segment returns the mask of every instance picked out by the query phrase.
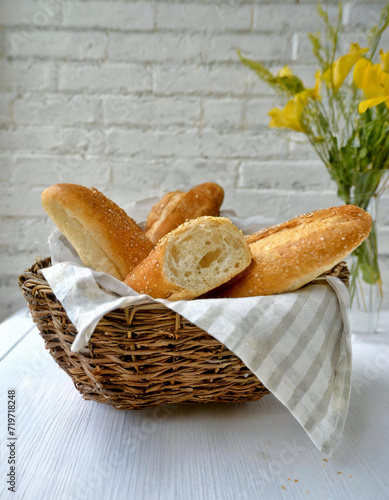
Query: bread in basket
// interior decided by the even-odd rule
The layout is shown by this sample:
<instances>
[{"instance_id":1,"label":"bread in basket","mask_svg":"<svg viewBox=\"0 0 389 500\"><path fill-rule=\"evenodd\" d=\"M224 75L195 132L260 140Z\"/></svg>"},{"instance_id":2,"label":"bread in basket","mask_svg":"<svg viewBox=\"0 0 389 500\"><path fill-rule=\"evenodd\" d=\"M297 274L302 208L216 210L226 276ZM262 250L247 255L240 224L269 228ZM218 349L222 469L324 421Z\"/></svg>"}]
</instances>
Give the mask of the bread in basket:
<instances>
[{"instance_id":1,"label":"bread in basket","mask_svg":"<svg viewBox=\"0 0 389 500\"><path fill-rule=\"evenodd\" d=\"M42 194L42 204L61 231L70 240L84 264L89 268L112 275L140 294L146 294L156 299L181 300L195 299L210 291L218 296L239 298L277 294L300 288L328 270L347 284L349 273L343 259L368 236L372 218L360 208L349 205L320 210L265 229L245 238L230 220L211 216L198 217L178 226L163 237L154 247L137 224L119 207L97 190L70 184L59 184L46 189ZM111 405L119 409L140 409L163 404L249 401L259 399L269 392L240 359L215 338L182 316L160 303L150 303L114 310L102 317L87 345L76 353L71 350L77 331L43 275L42 269L51 265L50 259L39 260L20 276L19 284L47 348L55 360L68 374L84 398ZM209 191L202 186L202 191L196 193L194 198L209 207ZM166 210L159 207L157 217L167 217ZM219 188L217 196L216 213L222 200ZM185 215L191 207L187 204L178 211Z\"/></svg>"}]
</instances>

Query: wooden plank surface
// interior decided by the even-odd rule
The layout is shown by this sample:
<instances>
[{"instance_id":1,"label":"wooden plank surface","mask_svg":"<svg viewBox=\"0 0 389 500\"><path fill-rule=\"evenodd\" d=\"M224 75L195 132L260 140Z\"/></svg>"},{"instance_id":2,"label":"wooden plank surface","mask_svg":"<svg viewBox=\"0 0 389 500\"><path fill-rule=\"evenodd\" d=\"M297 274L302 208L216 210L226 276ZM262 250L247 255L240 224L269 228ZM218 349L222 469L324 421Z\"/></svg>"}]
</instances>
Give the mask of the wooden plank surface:
<instances>
[{"instance_id":1,"label":"wooden plank surface","mask_svg":"<svg viewBox=\"0 0 389 500\"><path fill-rule=\"evenodd\" d=\"M20 340L34 328L34 326L27 308L23 308L15 313L6 320L0 324L0 361L5 357Z\"/></svg>"},{"instance_id":2,"label":"wooden plank surface","mask_svg":"<svg viewBox=\"0 0 389 500\"><path fill-rule=\"evenodd\" d=\"M383 499L389 497L389 482L387 468L389 461L389 313L382 318L385 331L377 335L353 337L353 388L350 406L342 440L333 457L327 457L317 450L288 411L271 394L257 402L236 404L184 405L139 411L119 411L107 406L84 401L75 388L71 380L54 362L44 348L43 342L35 329L19 342L0 363L1 440L0 499L53 500L103 499L186 500L221 499L225 500L288 499ZM9 388L16 388L17 412L16 495L7 491L6 479L8 451L6 447L6 395Z\"/></svg>"}]
</instances>

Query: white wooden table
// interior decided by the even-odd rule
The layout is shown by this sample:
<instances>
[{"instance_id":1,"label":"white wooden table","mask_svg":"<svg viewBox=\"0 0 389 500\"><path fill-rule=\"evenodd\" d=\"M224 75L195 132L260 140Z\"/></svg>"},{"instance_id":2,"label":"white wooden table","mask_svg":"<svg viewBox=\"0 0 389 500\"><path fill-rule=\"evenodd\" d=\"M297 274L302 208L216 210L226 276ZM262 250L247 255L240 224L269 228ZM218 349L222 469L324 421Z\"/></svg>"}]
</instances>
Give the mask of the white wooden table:
<instances>
[{"instance_id":1,"label":"white wooden table","mask_svg":"<svg viewBox=\"0 0 389 500\"><path fill-rule=\"evenodd\" d=\"M44 348L43 342L28 316L27 310L22 310L0 325L0 423L1 435L0 498L36 500L126 499L147 500L196 500L219 499L225 500L288 499L389 499L389 312L382 313L379 334L353 337L353 387L350 407L341 443L332 457L326 457L317 450L288 411L271 394L256 402L236 404L187 405L139 411L119 411L105 405L84 401L75 388L71 380L54 362ZM7 390L16 390L15 461L16 494L8 491L7 476L11 451L7 425Z\"/></svg>"}]
</instances>

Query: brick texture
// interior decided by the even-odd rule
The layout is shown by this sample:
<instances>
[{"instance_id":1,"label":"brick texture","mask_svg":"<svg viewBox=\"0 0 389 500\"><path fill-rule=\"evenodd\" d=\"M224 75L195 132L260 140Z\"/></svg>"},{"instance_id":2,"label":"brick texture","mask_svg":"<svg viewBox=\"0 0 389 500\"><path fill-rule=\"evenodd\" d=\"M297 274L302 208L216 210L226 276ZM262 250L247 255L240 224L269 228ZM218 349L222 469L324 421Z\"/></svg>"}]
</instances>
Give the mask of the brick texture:
<instances>
[{"instance_id":1,"label":"brick texture","mask_svg":"<svg viewBox=\"0 0 389 500\"><path fill-rule=\"evenodd\" d=\"M279 222L304 212L342 203L336 194L336 187L310 145L301 135L269 130L267 112L278 103L273 91L238 61L237 48L250 57L263 61L275 72L287 63L309 87L313 85L316 67L307 33L320 29L315 0L292 1L232 0L221 2L210 0L138 0L1 0L0 5L0 219L1 240L0 320L25 305L16 284L18 273L31 264L35 255L47 255L47 238L53 227L40 205L40 193L46 186L59 182L71 182L98 187L133 215L134 201L160 196L169 190L184 189L208 180L220 183L226 191L224 207L244 216L261 213ZM351 40L364 44L364 33L377 21L385 0L345 2L344 21L346 33L341 49L347 50ZM378 221L380 250L385 292L385 308L389 304L389 194L381 199ZM338 1L328 1L329 14L336 14ZM389 50L389 30L383 35L382 46Z\"/></svg>"}]
</instances>

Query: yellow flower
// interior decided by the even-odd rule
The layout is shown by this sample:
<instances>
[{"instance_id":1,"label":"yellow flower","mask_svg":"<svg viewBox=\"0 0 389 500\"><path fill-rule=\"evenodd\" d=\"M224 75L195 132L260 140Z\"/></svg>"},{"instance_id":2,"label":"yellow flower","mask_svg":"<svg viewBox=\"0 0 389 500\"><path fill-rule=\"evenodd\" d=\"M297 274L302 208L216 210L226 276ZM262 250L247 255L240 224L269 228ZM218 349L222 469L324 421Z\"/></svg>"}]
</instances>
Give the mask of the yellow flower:
<instances>
[{"instance_id":1,"label":"yellow flower","mask_svg":"<svg viewBox=\"0 0 389 500\"><path fill-rule=\"evenodd\" d=\"M304 108L309 98L317 100L321 100L320 90L321 88L321 74L318 70L315 75L315 84L313 88L304 90L294 95L292 99L288 101L284 109L274 108L268 113L271 118L269 126L275 128L288 128L300 132L306 132L302 124L302 116ZM290 71L286 66L280 71L278 75L287 68Z\"/></svg>"},{"instance_id":2,"label":"yellow flower","mask_svg":"<svg viewBox=\"0 0 389 500\"><path fill-rule=\"evenodd\" d=\"M366 98L366 99L359 104L359 113L363 113L368 109L385 102L386 105L389 109L389 73L385 72L380 64L374 64L363 58L356 63L353 74L355 85L362 90Z\"/></svg>"},{"instance_id":3,"label":"yellow flower","mask_svg":"<svg viewBox=\"0 0 389 500\"><path fill-rule=\"evenodd\" d=\"M287 103L283 110L276 108L274 108L268 113L271 118L269 126L276 128L288 128L300 132L305 132L302 123L302 114L308 98L309 96L306 90L297 94L290 100Z\"/></svg>"},{"instance_id":4,"label":"yellow flower","mask_svg":"<svg viewBox=\"0 0 389 500\"><path fill-rule=\"evenodd\" d=\"M342 84L356 62L360 59L362 55L368 51L368 48L360 48L359 43L352 43L350 46L350 50L348 54L341 56L338 60L333 63L332 67L327 68L323 74L323 79L329 87L332 87L336 90L338 90Z\"/></svg>"},{"instance_id":5,"label":"yellow flower","mask_svg":"<svg viewBox=\"0 0 389 500\"><path fill-rule=\"evenodd\" d=\"M273 82L288 93L294 95L304 90L304 86L302 81L296 76L295 76L286 64L277 74Z\"/></svg>"},{"instance_id":6,"label":"yellow flower","mask_svg":"<svg viewBox=\"0 0 389 500\"><path fill-rule=\"evenodd\" d=\"M317 70L315 74L315 84L313 88L312 89L308 89L307 91L309 95L308 96L316 100L321 100L321 96L320 91L321 93L321 88L322 76L320 70Z\"/></svg>"},{"instance_id":7,"label":"yellow flower","mask_svg":"<svg viewBox=\"0 0 389 500\"><path fill-rule=\"evenodd\" d=\"M389 72L389 51L385 53L384 52L382 48L380 51L380 56L383 67L383 71L388 72Z\"/></svg>"},{"instance_id":8,"label":"yellow flower","mask_svg":"<svg viewBox=\"0 0 389 500\"><path fill-rule=\"evenodd\" d=\"M283 78L286 77L292 77L294 76L292 72L288 66L286 65L278 72L277 77Z\"/></svg>"}]
</instances>

